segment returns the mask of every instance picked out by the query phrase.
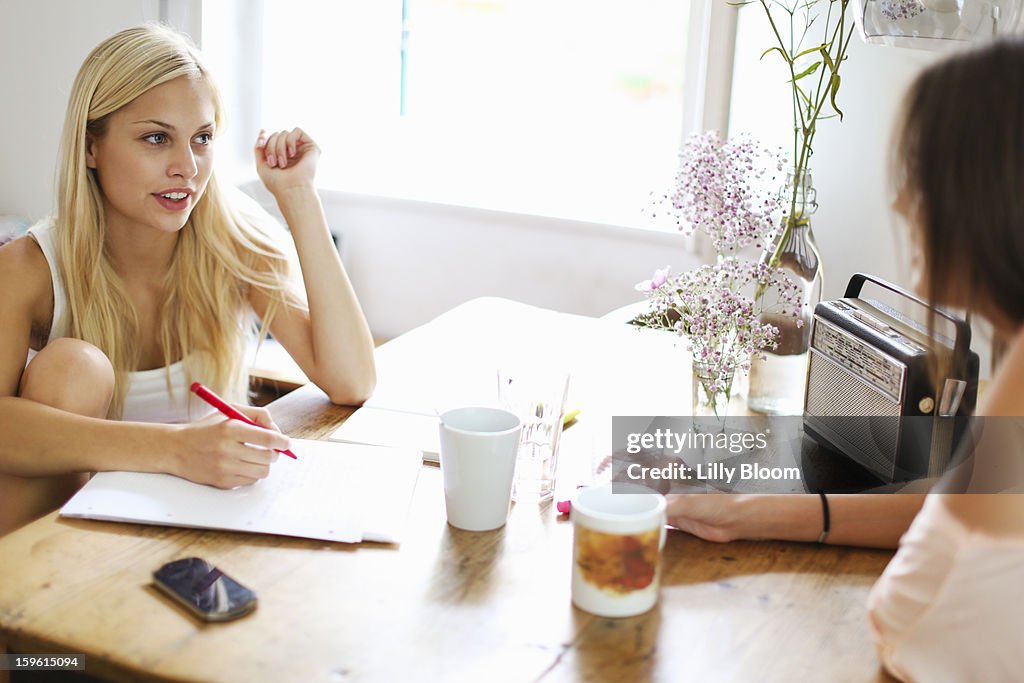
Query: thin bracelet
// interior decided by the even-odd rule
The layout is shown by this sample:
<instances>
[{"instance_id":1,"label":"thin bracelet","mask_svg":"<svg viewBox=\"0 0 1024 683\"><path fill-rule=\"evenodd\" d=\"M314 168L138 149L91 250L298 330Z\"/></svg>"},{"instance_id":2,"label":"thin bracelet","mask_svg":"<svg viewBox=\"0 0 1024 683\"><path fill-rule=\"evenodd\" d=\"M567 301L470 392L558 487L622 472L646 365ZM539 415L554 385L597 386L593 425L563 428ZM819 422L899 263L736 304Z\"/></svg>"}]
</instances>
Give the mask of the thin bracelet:
<instances>
[{"instance_id":1,"label":"thin bracelet","mask_svg":"<svg viewBox=\"0 0 1024 683\"><path fill-rule=\"evenodd\" d=\"M817 539L817 544L824 544L830 532L830 511L828 501L824 491L818 491L822 502L823 522L823 528Z\"/></svg>"}]
</instances>

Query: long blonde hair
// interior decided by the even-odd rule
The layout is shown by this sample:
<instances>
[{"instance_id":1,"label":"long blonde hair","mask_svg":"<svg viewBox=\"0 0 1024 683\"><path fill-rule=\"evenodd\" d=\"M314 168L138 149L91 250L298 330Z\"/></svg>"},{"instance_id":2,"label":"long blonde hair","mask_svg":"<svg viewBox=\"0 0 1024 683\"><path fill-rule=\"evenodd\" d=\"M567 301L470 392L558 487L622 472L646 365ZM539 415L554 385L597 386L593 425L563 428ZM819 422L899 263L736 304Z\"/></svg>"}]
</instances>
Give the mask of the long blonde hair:
<instances>
[{"instance_id":1,"label":"long blonde hair","mask_svg":"<svg viewBox=\"0 0 1024 683\"><path fill-rule=\"evenodd\" d=\"M223 109L219 94L197 50L186 37L157 23L122 30L96 47L83 63L72 88L61 142L56 225L59 267L67 293L69 335L90 342L106 353L114 368L117 382L109 416L118 418L123 410L128 374L139 364L139 320L124 283L114 268L106 245L102 193L94 172L85 165L89 138L104 135L109 116L153 87L182 76L206 81L214 100L216 130L222 130ZM256 328L246 299L251 287L261 288L271 300L259 330L263 335L280 304L303 305L297 289L289 284L289 263L273 235L284 231L253 202L247 207L218 184L215 172L180 233L164 284L165 297L161 308L159 336L166 367L183 358L187 383L197 378L236 402L245 399L244 353L248 335ZM169 370L165 377L173 400L189 400L188 394L175 398Z\"/></svg>"}]
</instances>

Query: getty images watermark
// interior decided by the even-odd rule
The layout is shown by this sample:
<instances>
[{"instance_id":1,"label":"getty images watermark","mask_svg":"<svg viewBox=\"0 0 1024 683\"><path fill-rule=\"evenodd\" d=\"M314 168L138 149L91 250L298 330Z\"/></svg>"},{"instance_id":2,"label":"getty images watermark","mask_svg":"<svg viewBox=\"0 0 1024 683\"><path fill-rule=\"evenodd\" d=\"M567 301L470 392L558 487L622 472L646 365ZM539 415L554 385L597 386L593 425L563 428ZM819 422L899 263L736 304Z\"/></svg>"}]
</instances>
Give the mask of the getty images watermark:
<instances>
[{"instance_id":1,"label":"getty images watermark","mask_svg":"<svg viewBox=\"0 0 1024 683\"><path fill-rule=\"evenodd\" d=\"M796 466L770 466L757 462L740 462L732 464L722 460L705 462L703 458L690 458L689 462L680 458L682 453L704 455L711 451L734 456L764 452L768 447L770 430L751 432L708 432L694 431L691 421L685 431L680 432L668 427L657 427L650 431L627 432L625 453L629 456L638 456L645 453L651 454L670 455L676 458L664 462L634 461L625 464L625 478L635 483L651 480L674 481L684 483L702 482L706 483L723 482L728 485L741 481L793 480L798 481L802 479L801 469Z\"/></svg>"},{"instance_id":2,"label":"getty images watermark","mask_svg":"<svg viewBox=\"0 0 1024 683\"><path fill-rule=\"evenodd\" d=\"M926 416L832 416L809 423L801 416L740 416L728 418L725 424L691 417L618 416L613 418L612 483L638 484L666 493L735 492L742 493L787 493L828 492L903 493L913 489L961 493L1024 492L1024 466L1016 455L1024 445L1024 418L958 418L954 421Z\"/></svg>"},{"instance_id":3,"label":"getty images watermark","mask_svg":"<svg viewBox=\"0 0 1024 683\"><path fill-rule=\"evenodd\" d=\"M779 444L795 439L791 429L762 420L749 420L724 427L717 424L704 424L689 417L615 417L613 421L613 483L639 484L666 492L683 492L705 490L739 491L768 489L787 494L806 490L801 465Z\"/></svg>"}]
</instances>

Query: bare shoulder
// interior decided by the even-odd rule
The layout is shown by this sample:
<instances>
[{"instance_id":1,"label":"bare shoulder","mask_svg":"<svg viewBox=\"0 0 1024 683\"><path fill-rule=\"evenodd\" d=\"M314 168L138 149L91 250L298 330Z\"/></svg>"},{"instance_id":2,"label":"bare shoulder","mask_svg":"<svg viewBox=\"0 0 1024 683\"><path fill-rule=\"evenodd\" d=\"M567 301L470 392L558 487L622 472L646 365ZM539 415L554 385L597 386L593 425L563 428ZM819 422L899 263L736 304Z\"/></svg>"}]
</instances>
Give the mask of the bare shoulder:
<instances>
[{"instance_id":1,"label":"bare shoulder","mask_svg":"<svg viewBox=\"0 0 1024 683\"><path fill-rule=\"evenodd\" d=\"M34 240L27 236L16 239L0 248L0 291L4 292L5 303L12 305L15 311L31 311L33 324L42 323L52 314L52 283L49 266L41 250Z\"/></svg>"}]
</instances>

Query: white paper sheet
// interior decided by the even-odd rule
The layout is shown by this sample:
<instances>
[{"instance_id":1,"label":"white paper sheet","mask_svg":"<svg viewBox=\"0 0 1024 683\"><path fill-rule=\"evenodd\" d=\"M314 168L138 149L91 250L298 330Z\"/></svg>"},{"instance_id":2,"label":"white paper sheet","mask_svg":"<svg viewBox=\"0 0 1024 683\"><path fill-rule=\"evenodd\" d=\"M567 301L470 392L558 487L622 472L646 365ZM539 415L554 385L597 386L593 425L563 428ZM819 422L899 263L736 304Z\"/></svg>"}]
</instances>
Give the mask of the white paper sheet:
<instances>
[{"instance_id":1,"label":"white paper sheet","mask_svg":"<svg viewBox=\"0 0 1024 683\"><path fill-rule=\"evenodd\" d=\"M424 461L438 463L440 450L439 421L437 415L426 415L364 406L351 415L329 438L333 441L420 450Z\"/></svg>"},{"instance_id":2,"label":"white paper sheet","mask_svg":"<svg viewBox=\"0 0 1024 683\"><path fill-rule=\"evenodd\" d=\"M113 521L252 532L353 543L365 540L394 543L400 538L421 465L421 454L415 450L294 439L292 450L298 457L297 461L282 455L272 467L270 476L250 486L224 490L198 484L167 474L124 472L99 472L61 509L62 516Z\"/></svg>"}]
</instances>

